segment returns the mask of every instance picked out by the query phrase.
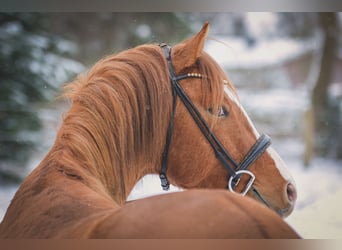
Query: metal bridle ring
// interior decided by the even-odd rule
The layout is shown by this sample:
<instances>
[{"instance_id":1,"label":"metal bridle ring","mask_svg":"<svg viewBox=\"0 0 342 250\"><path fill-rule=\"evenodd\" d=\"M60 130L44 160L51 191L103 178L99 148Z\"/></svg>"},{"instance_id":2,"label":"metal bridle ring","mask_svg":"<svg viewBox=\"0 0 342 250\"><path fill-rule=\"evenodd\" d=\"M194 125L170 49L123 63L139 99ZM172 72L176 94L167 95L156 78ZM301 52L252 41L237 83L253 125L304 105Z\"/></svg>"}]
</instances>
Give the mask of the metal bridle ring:
<instances>
[{"instance_id":1,"label":"metal bridle ring","mask_svg":"<svg viewBox=\"0 0 342 250\"><path fill-rule=\"evenodd\" d=\"M238 170L240 171L236 171L236 176L232 176L229 179L228 183L228 187L229 191L234 192L232 193L237 193L243 196L249 191L255 179L255 175L251 172L247 170ZM239 175L243 175L241 174L246 174L250 176L250 179L243 190L241 191L243 192L236 192L234 189L237 184L233 187L233 181L235 177Z\"/></svg>"}]
</instances>

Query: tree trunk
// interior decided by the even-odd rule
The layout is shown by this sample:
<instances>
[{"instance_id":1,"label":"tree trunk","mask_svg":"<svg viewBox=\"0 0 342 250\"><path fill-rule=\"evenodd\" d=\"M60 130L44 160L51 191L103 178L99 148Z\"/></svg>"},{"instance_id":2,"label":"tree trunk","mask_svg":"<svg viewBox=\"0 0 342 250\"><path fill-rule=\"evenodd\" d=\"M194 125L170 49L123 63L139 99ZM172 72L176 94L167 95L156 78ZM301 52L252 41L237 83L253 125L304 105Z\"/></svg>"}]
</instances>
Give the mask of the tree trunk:
<instances>
[{"instance_id":1,"label":"tree trunk","mask_svg":"<svg viewBox=\"0 0 342 250\"><path fill-rule=\"evenodd\" d=\"M332 81L333 71L335 60L337 54L339 29L337 13L320 13L319 16L320 25L324 35L323 47L320 70L315 86L312 93L312 106L314 119L313 123L315 134L315 144L314 149L317 154L327 156L332 153L330 152L336 150L336 140L338 140L334 134L338 128L339 118L339 112L332 104L328 94L328 89L329 85Z\"/></svg>"}]
</instances>

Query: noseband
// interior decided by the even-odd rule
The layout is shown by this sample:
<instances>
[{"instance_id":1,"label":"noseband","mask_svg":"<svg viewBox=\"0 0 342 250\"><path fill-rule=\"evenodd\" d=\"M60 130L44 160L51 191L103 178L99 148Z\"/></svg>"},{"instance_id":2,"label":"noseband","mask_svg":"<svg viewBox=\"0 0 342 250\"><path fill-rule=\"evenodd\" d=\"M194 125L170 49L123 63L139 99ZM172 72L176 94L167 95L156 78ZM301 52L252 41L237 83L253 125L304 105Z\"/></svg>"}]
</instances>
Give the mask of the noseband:
<instances>
[{"instance_id":1,"label":"noseband","mask_svg":"<svg viewBox=\"0 0 342 250\"><path fill-rule=\"evenodd\" d=\"M228 189L232 192L236 192L235 189L241 178L244 174L249 176L249 180L244 189L239 193L244 196L252 187L254 192L255 191L259 198L263 200L261 196L256 191L252 186L255 179L255 175L247 169L256 159L258 159L271 143L271 138L264 134L260 136L248 152L240 164L239 164L233 159L220 142L212 131L209 126L193 103L187 95L179 83L180 80L188 78L198 78L202 75L196 74L190 74L176 75L171 59L171 47L164 43L159 45L163 50L166 57L170 75L173 100L173 109L171 114L171 118L166 138L166 142L163 154L161 171L160 173L161 185L164 190L169 190L169 183L166 175L169 150L173 131L176 106L176 100L178 96L209 143L214 151L216 157L228 171L230 175L228 182Z\"/></svg>"}]
</instances>

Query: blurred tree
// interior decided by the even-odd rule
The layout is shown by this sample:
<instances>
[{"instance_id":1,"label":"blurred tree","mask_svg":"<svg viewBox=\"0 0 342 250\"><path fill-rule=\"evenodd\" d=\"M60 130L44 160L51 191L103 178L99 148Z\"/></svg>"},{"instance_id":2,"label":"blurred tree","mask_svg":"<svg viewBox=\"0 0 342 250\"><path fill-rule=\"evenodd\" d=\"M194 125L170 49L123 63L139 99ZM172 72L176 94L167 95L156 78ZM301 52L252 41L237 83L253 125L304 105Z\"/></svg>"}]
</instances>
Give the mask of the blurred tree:
<instances>
[{"instance_id":1,"label":"blurred tree","mask_svg":"<svg viewBox=\"0 0 342 250\"><path fill-rule=\"evenodd\" d=\"M26 162L30 154L39 140L39 131L41 127L37 105L45 100L50 99L55 91L56 87L55 83L65 76L68 71L72 71L73 67L66 65L68 50L66 45L68 42L48 32L47 21L44 15L36 13L0 13L0 20L0 134L0 180L19 180L21 169L26 166ZM64 66L59 66L59 64L64 64L66 68L62 70ZM73 66L81 66L76 64Z\"/></svg>"},{"instance_id":2,"label":"blurred tree","mask_svg":"<svg viewBox=\"0 0 342 250\"><path fill-rule=\"evenodd\" d=\"M315 149L319 154L328 155L335 157L342 158L342 153L341 130L340 132L341 124L341 110L339 110L339 103L332 99L328 92L329 86L332 82L333 78L333 71L337 56L339 41L340 31L337 13L324 12L319 14L319 22L323 35L323 45L319 73L317 80L312 92L312 103L314 119L315 141Z\"/></svg>"},{"instance_id":3,"label":"blurred tree","mask_svg":"<svg viewBox=\"0 0 342 250\"><path fill-rule=\"evenodd\" d=\"M277 14L279 19L278 24L278 35L281 36L297 38L302 38L311 37L315 34L318 23L318 18L317 13L303 12L282 12Z\"/></svg>"},{"instance_id":4,"label":"blurred tree","mask_svg":"<svg viewBox=\"0 0 342 250\"><path fill-rule=\"evenodd\" d=\"M311 98L311 106L305 115L305 129L304 133L306 146L304 158L304 163L308 165L313 154L336 158L342 158L341 110L339 101L329 94L329 89L334 80L334 69L338 55L339 43L339 39L341 35L337 13L321 12L323 13L279 13L279 19L280 31L283 35L297 38L310 37L316 36L318 29L322 35L323 40L321 50L319 54L317 78L315 70Z\"/></svg>"}]
</instances>

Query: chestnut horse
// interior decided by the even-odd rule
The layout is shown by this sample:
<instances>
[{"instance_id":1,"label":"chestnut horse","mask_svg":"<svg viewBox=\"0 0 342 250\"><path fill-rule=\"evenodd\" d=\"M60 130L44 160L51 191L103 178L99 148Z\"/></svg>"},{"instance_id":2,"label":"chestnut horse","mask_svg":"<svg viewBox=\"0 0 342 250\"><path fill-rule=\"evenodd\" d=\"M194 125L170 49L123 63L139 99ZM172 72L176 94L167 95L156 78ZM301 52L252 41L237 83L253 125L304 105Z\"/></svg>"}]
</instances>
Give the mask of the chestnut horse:
<instances>
[{"instance_id":1,"label":"chestnut horse","mask_svg":"<svg viewBox=\"0 0 342 250\"><path fill-rule=\"evenodd\" d=\"M0 238L6 238L185 238L298 238L297 233L285 223L279 215L286 216L292 211L296 197L295 186L281 159L269 145L271 140L266 136L259 136L240 104L233 87L222 70L202 49L209 29L207 22L197 35L171 48L165 45L142 45L105 58L96 63L89 71L67 86L66 96L72 100L72 105L64 119L53 146L44 159L22 183L8 208L0 227ZM163 187L167 189L169 183L191 190L126 202L127 197L138 180L148 173L160 173Z\"/></svg>"}]
</instances>

